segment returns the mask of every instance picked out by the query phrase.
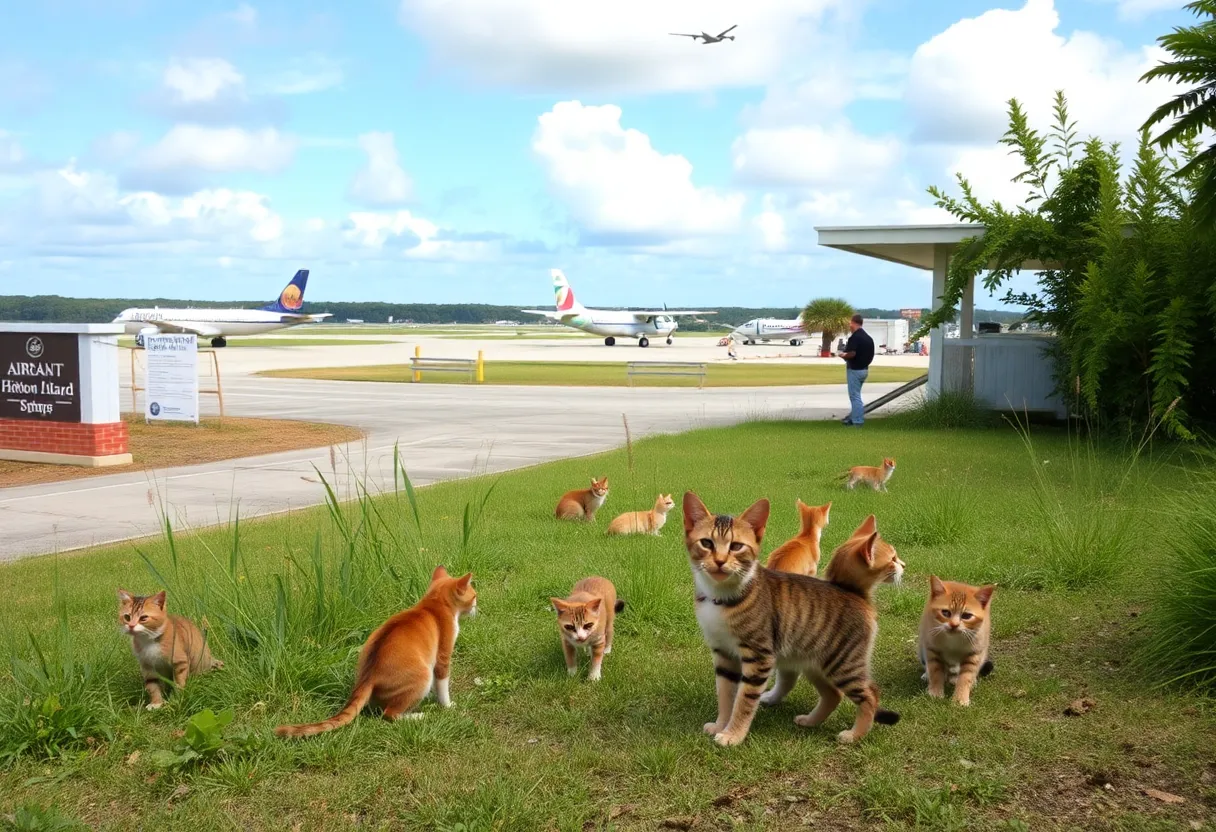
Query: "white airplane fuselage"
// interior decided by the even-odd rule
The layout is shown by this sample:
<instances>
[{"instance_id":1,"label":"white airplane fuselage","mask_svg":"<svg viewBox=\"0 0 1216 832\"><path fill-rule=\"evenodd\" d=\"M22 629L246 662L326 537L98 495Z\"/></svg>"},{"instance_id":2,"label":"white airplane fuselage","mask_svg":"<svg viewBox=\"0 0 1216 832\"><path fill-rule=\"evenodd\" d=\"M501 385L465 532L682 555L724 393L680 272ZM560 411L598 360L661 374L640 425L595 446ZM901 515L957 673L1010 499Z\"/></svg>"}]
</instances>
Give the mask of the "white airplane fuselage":
<instances>
[{"instance_id":1,"label":"white airplane fuselage","mask_svg":"<svg viewBox=\"0 0 1216 832\"><path fill-rule=\"evenodd\" d=\"M746 343L767 342L775 340L784 340L789 341L791 345L796 346L809 337L800 320L796 319L785 320L779 319L754 319L737 327L732 333L736 339Z\"/></svg>"},{"instance_id":2,"label":"white airplane fuselage","mask_svg":"<svg viewBox=\"0 0 1216 832\"><path fill-rule=\"evenodd\" d=\"M192 323L199 324L208 331L204 337L223 337L261 334L311 321L305 318L262 310L242 309L166 308L129 308L121 312L113 322L123 324L126 332L130 334L154 334L159 331L154 324L159 321Z\"/></svg>"},{"instance_id":3,"label":"white airplane fuselage","mask_svg":"<svg viewBox=\"0 0 1216 832\"><path fill-rule=\"evenodd\" d=\"M561 323L589 333L606 337L640 338L644 336L668 337L678 328L678 324L674 319L664 316L652 316L640 322L629 312L613 310L603 310L582 308L576 316L564 318Z\"/></svg>"}]
</instances>

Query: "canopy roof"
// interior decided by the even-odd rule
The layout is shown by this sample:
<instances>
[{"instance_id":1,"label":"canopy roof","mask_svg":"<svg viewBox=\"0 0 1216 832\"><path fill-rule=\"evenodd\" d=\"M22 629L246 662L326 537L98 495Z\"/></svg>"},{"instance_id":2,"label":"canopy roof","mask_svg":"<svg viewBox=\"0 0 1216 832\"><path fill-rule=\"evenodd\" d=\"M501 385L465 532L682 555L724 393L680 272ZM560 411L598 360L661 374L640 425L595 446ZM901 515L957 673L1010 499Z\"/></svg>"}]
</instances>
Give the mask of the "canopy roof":
<instances>
[{"instance_id":1,"label":"canopy roof","mask_svg":"<svg viewBox=\"0 0 1216 832\"><path fill-rule=\"evenodd\" d=\"M954 246L968 238L982 235L986 231L982 224L945 224L939 225L853 226L816 227L820 245L926 270L932 270L934 266L934 251L937 246Z\"/></svg>"}]
</instances>

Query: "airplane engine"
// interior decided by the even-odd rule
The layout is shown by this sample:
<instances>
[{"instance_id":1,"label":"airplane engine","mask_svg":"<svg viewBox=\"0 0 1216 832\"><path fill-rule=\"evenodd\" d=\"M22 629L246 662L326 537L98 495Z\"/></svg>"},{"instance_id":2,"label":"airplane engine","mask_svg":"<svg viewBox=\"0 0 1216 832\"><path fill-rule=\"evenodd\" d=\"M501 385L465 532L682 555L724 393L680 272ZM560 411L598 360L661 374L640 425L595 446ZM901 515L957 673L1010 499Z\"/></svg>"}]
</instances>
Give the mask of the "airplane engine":
<instances>
[{"instance_id":1,"label":"airplane engine","mask_svg":"<svg viewBox=\"0 0 1216 832\"><path fill-rule=\"evenodd\" d=\"M145 345L144 335L155 335L159 333L159 329L155 327L145 327L138 332L135 337L136 345L142 349Z\"/></svg>"}]
</instances>

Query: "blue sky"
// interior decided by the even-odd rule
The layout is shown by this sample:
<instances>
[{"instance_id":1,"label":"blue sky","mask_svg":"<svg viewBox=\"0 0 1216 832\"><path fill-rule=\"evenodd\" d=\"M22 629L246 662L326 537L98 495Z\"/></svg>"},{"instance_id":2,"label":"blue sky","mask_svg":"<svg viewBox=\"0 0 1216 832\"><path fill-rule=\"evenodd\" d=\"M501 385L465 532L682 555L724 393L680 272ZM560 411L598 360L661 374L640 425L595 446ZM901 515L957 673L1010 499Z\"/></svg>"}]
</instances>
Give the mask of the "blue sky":
<instances>
[{"instance_id":1,"label":"blue sky","mask_svg":"<svg viewBox=\"0 0 1216 832\"><path fill-rule=\"evenodd\" d=\"M269 300L298 267L313 270L307 299L551 304L548 269L562 267L584 303L610 305L797 305L827 293L863 306L895 307L928 304L928 274L819 248L813 226L948 221L924 193L928 184L950 185L960 169L983 196L1016 202L1012 163L996 142L1004 128L1004 100L1016 95L1043 124L1053 89L1066 89L1082 132L1131 143L1143 118L1172 88L1136 80L1160 58L1155 38L1192 18L1178 3L1154 0L957 0L755 0L745 5L721 0L555 4L550 0L405 0L169 3L162 0L48 0L9 11L0 34L0 293ZM706 46L666 32L718 31L734 23L737 40Z\"/></svg>"}]
</instances>

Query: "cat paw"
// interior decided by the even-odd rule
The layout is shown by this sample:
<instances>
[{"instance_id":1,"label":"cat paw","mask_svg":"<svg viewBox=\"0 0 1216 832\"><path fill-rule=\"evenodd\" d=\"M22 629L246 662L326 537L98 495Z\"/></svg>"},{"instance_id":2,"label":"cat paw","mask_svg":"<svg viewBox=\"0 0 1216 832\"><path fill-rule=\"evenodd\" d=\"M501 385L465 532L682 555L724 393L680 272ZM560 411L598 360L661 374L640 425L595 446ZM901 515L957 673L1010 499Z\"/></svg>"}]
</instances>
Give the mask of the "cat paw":
<instances>
[{"instance_id":1,"label":"cat paw","mask_svg":"<svg viewBox=\"0 0 1216 832\"><path fill-rule=\"evenodd\" d=\"M731 747L739 744L744 740L744 735L738 735L723 731L714 735L714 740L717 745L724 747Z\"/></svg>"},{"instance_id":2,"label":"cat paw","mask_svg":"<svg viewBox=\"0 0 1216 832\"><path fill-rule=\"evenodd\" d=\"M780 703L783 698L776 695L775 689L762 694L758 700L760 705L765 706L774 706Z\"/></svg>"},{"instance_id":3,"label":"cat paw","mask_svg":"<svg viewBox=\"0 0 1216 832\"><path fill-rule=\"evenodd\" d=\"M921 681L928 681L928 674L927 670L921 674Z\"/></svg>"},{"instance_id":4,"label":"cat paw","mask_svg":"<svg viewBox=\"0 0 1216 832\"><path fill-rule=\"evenodd\" d=\"M943 698L945 694L944 688L938 688L930 687L927 691L928 695L935 698Z\"/></svg>"},{"instance_id":5,"label":"cat paw","mask_svg":"<svg viewBox=\"0 0 1216 832\"><path fill-rule=\"evenodd\" d=\"M568 675L572 677L576 675L578 671L577 665L575 666L568 666L567 669Z\"/></svg>"},{"instance_id":6,"label":"cat paw","mask_svg":"<svg viewBox=\"0 0 1216 832\"><path fill-rule=\"evenodd\" d=\"M450 708L454 706L454 702L449 699L447 701L439 703L441 707L446 708L444 709Z\"/></svg>"},{"instance_id":7,"label":"cat paw","mask_svg":"<svg viewBox=\"0 0 1216 832\"><path fill-rule=\"evenodd\" d=\"M794 716L794 724L800 727L809 728L817 727L823 720L817 717L813 714L807 714L803 715Z\"/></svg>"},{"instance_id":8,"label":"cat paw","mask_svg":"<svg viewBox=\"0 0 1216 832\"><path fill-rule=\"evenodd\" d=\"M392 721L417 720L424 718L425 714L422 712L412 712L408 713L398 714L391 717Z\"/></svg>"},{"instance_id":9,"label":"cat paw","mask_svg":"<svg viewBox=\"0 0 1216 832\"><path fill-rule=\"evenodd\" d=\"M223 662L215 659L212 663L212 669L220 670L224 669L225 666Z\"/></svg>"},{"instance_id":10,"label":"cat paw","mask_svg":"<svg viewBox=\"0 0 1216 832\"><path fill-rule=\"evenodd\" d=\"M606 646L604 650L604 655L606 655L611 654L612 650L612 646Z\"/></svg>"},{"instance_id":11,"label":"cat paw","mask_svg":"<svg viewBox=\"0 0 1216 832\"><path fill-rule=\"evenodd\" d=\"M954 699L954 703L960 706L967 707L971 705L969 696L965 697L960 697L956 696Z\"/></svg>"},{"instance_id":12,"label":"cat paw","mask_svg":"<svg viewBox=\"0 0 1216 832\"><path fill-rule=\"evenodd\" d=\"M601 672L597 669L590 671L587 677L589 681L600 681L601 677Z\"/></svg>"},{"instance_id":13,"label":"cat paw","mask_svg":"<svg viewBox=\"0 0 1216 832\"><path fill-rule=\"evenodd\" d=\"M150 703L145 706L145 710L152 711L158 710L163 706L164 702L159 702L155 703Z\"/></svg>"},{"instance_id":14,"label":"cat paw","mask_svg":"<svg viewBox=\"0 0 1216 832\"><path fill-rule=\"evenodd\" d=\"M710 722L703 725L703 732L712 736L718 734L724 726L719 725L717 722Z\"/></svg>"},{"instance_id":15,"label":"cat paw","mask_svg":"<svg viewBox=\"0 0 1216 832\"><path fill-rule=\"evenodd\" d=\"M838 742L845 744L849 744L855 741L855 735L852 729L848 729L839 733L837 737Z\"/></svg>"}]
</instances>

